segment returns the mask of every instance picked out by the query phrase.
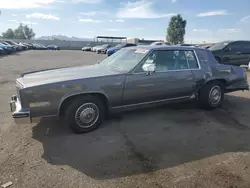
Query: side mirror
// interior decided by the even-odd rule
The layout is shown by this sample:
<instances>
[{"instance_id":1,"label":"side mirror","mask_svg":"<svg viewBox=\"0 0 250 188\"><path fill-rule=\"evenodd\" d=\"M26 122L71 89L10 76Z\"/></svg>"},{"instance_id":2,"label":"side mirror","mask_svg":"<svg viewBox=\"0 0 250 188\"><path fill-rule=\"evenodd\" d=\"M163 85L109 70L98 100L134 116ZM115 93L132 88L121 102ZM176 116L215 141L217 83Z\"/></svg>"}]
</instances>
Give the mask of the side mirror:
<instances>
[{"instance_id":1,"label":"side mirror","mask_svg":"<svg viewBox=\"0 0 250 188\"><path fill-rule=\"evenodd\" d=\"M156 67L155 64L144 64L142 68L143 70L144 71L148 73L156 72L155 71Z\"/></svg>"}]
</instances>

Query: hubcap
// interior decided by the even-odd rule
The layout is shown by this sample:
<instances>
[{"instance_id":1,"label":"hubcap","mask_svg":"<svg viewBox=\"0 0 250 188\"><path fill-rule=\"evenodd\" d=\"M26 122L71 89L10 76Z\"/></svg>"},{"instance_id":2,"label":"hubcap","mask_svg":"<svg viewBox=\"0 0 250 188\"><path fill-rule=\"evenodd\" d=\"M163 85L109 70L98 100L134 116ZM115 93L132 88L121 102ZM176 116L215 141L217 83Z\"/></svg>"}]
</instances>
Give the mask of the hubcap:
<instances>
[{"instance_id":1,"label":"hubcap","mask_svg":"<svg viewBox=\"0 0 250 188\"><path fill-rule=\"evenodd\" d=\"M219 86L214 86L210 91L209 96L209 100L212 105L216 105L220 102L221 98L221 90Z\"/></svg>"},{"instance_id":2,"label":"hubcap","mask_svg":"<svg viewBox=\"0 0 250 188\"><path fill-rule=\"evenodd\" d=\"M93 103L86 103L82 105L77 109L75 116L75 118L77 125L83 128L88 128L94 125L95 124L99 117L99 108Z\"/></svg>"}]
</instances>

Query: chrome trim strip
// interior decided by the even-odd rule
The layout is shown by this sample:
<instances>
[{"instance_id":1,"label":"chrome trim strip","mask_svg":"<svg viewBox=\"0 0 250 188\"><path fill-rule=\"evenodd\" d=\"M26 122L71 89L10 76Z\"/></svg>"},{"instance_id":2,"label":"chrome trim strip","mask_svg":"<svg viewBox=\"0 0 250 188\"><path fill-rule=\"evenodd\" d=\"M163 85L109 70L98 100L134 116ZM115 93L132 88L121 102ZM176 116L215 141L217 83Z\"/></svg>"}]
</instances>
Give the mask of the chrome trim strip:
<instances>
[{"instance_id":1,"label":"chrome trim strip","mask_svg":"<svg viewBox=\"0 0 250 188\"><path fill-rule=\"evenodd\" d=\"M147 102L138 103L134 104L126 105L114 107L112 107L112 109L123 108L137 106L141 105L145 105L154 103L165 102L174 100L183 99L192 99L192 98L194 94L190 95L192 96L186 96L173 98L160 100L153 101Z\"/></svg>"}]
</instances>

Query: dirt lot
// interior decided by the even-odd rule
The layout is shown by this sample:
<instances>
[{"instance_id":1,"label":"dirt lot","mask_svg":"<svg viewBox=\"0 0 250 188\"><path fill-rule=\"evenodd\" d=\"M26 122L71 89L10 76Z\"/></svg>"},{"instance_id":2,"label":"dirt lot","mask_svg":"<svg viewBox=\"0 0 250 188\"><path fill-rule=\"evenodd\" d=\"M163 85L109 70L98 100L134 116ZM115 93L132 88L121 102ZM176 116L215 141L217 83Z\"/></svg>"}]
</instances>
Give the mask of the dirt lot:
<instances>
[{"instance_id":1,"label":"dirt lot","mask_svg":"<svg viewBox=\"0 0 250 188\"><path fill-rule=\"evenodd\" d=\"M11 95L15 93L15 79L21 73L32 70L36 70L63 66L89 64L93 63L104 58L106 56L76 51L61 51L57 52L31 51L0 58L0 161L0 185L9 181L13 182L12 188L33 188L37 187L56 188L70 187L75 188L96 187L100 188L125 187L139 188L146 187L178 187L245 188L250 187L250 115L250 92L236 92L226 96L225 102L222 108L211 111L204 111L196 108L192 103L168 106L121 114L111 118L99 129L89 134L79 135L73 134L63 122L48 120L32 125L15 125L12 120L8 102Z\"/></svg>"}]
</instances>

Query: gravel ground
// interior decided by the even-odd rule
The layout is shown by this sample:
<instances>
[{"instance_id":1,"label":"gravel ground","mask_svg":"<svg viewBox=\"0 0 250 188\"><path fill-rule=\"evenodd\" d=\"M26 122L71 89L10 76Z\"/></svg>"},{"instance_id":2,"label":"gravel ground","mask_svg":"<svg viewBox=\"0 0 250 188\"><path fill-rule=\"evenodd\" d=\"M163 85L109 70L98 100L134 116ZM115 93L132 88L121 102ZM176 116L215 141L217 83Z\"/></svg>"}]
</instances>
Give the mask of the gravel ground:
<instances>
[{"instance_id":1,"label":"gravel ground","mask_svg":"<svg viewBox=\"0 0 250 188\"><path fill-rule=\"evenodd\" d=\"M55 188L81 188L85 187L106 188L131 187L135 188L152 187L171 187L250 188L250 119L249 115L250 107L250 92L237 92L227 95L223 107L212 111L205 111L198 109L191 103L167 106L120 114L111 118L97 130L91 133L80 135L73 134L64 123L53 120L45 120L37 124L27 125L15 125L12 120L8 102L11 95L15 93L15 79L23 72L48 68L96 63L106 56L78 51L30 51L5 57L0 57L0 177L0 185L9 181L13 182L12 188L34 188L38 187Z\"/></svg>"}]
</instances>

